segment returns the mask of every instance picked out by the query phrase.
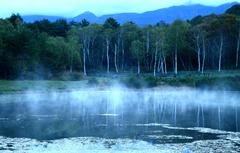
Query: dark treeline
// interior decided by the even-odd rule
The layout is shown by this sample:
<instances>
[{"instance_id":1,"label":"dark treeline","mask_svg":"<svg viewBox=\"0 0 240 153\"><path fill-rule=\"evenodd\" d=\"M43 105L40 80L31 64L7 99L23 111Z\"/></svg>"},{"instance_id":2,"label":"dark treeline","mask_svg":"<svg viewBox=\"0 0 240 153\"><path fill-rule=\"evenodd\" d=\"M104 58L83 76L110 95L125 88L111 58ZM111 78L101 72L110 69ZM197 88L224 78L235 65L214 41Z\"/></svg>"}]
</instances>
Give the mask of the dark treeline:
<instances>
[{"instance_id":1,"label":"dark treeline","mask_svg":"<svg viewBox=\"0 0 240 153\"><path fill-rule=\"evenodd\" d=\"M202 74L206 70L238 69L239 65L240 33L240 7L236 4L224 14L218 15L198 16L189 21L176 20L172 25L160 22L156 25L152 25L141 27L131 22L128 22L122 25L112 18L107 19L104 24L90 24L86 19L78 23L74 22L69 23L64 20L59 20L55 22L50 22L47 20L37 21L33 23L24 23L20 15L13 15L9 18L5 19L0 19L0 79L34 78L37 76L47 79L60 74L65 74L77 73L85 75L98 72L114 72L118 73L122 72L151 73L155 76L167 74L169 71L173 71L177 76L178 71L197 71Z\"/></svg>"}]
</instances>

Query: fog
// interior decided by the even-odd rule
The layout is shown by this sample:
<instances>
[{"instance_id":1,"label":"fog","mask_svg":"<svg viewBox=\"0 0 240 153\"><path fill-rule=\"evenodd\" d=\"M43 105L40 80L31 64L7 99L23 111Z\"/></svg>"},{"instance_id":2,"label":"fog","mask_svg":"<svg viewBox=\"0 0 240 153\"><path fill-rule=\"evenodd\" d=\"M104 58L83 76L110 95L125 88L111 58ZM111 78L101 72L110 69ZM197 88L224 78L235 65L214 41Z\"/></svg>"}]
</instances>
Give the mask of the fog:
<instances>
[{"instance_id":1,"label":"fog","mask_svg":"<svg viewBox=\"0 0 240 153\"><path fill-rule=\"evenodd\" d=\"M171 124L175 126L194 127L208 127L216 129L221 129L233 131L239 131L238 120L239 103L239 92L216 91L208 90L203 90L188 88L172 88L168 87L148 89L130 89L117 85L106 89L96 88L87 88L76 90L39 92L35 91L29 91L22 93L6 94L0 95L0 106L1 104L0 118L13 118L18 120L26 118L30 116L40 119L43 118L63 118L67 120L81 119L81 126L94 126L98 125L107 126L117 126L138 124L161 123Z\"/></svg>"},{"instance_id":2,"label":"fog","mask_svg":"<svg viewBox=\"0 0 240 153\"><path fill-rule=\"evenodd\" d=\"M0 143L0 148L8 152L26 152L31 153L46 152L50 153L61 152L71 152L76 153L80 151L87 152L148 152L149 148L153 152L203 152L220 150L238 152L239 148L235 146L240 143L239 128L240 121L239 116L240 107L239 100L239 92L204 90L192 88L180 87L169 87L142 89L130 89L117 84L110 87L98 88L100 87L91 87L74 90L70 88L67 90L37 90L33 90L4 94L0 94ZM218 146L222 144L228 144L225 146Z\"/></svg>"}]
</instances>

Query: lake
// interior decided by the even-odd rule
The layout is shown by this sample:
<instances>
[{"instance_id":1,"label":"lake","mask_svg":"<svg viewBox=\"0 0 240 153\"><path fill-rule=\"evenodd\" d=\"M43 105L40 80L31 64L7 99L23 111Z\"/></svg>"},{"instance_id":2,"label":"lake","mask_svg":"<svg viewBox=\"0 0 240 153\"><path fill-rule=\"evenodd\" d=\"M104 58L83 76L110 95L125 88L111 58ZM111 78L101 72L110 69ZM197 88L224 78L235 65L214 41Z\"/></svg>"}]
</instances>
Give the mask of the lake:
<instances>
[{"instance_id":1,"label":"lake","mask_svg":"<svg viewBox=\"0 0 240 153\"><path fill-rule=\"evenodd\" d=\"M0 97L0 153L36 153L48 152L53 153L62 152L66 153L91 152L144 152L181 152L185 153L198 152L240 152L240 99L240 92L218 91L187 88L174 88L132 89L117 86L105 89L97 88L91 88L74 90L58 91L31 91L1 94Z\"/></svg>"}]
</instances>

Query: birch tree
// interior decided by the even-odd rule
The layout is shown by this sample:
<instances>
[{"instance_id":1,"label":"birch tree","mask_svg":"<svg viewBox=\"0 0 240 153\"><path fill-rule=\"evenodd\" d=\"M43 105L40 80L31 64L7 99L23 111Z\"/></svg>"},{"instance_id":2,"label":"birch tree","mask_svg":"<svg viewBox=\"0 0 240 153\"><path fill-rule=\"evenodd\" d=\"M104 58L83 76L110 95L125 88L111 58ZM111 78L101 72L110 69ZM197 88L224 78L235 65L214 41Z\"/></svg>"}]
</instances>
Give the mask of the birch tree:
<instances>
[{"instance_id":1,"label":"birch tree","mask_svg":"<svg viewBox=\"0 0 240 153\"><path fill-rule=\"evenodd\" d=\"M173 62L174 68L174 74L177 75L178 71L178 57L179 51L181 51L184 47L186 45L186 41L187 33L189 25L185 22L180 20L176 20L170 27L168 33L168 42L169 40L171 50L173 50L173 54L174 58Z\"/></svg>"},{"instance_id":2,"label":"birch tree","mask_svg":"<svg viewBox=\"0 0 240 153\"><path fill-rule=\"evenodd\" d=\"M80 31L80 39L82 46L83 62L83 72L84 76L87 76L86 61L86 55L88 50L89 44L88 46L89 42L89 29L86 27L81 27L79 31Z\"/></svg>"},{"instance_id":3,"label":"birch tree","mask_svg":"<svg viewBox=\"0 0 240 153\"><path fill-rule=\"evenodd\" d=\"M214 44L218 51L218 71L221 72L223 65L223 59L225 54L224 49L226 46L226 41L232 34L233 36L233 30L231 29L234 29L236 23L236 19L235 16L224 14L225 15L213 16L211 21L209 24L209 28L210 26L209 32L213 40Z\"/></svg>"},{"instance_id":4,"label":"birch tree","mask_svg":"<svg viewBox=\"0 0 240 153\"><path fill-rule=\"evenodd\" d=\"M79 55L79 51L81 48L81 44L79 44L79 39L78 32L76 27L72 27L72 29L68 32L67 41L67 45L69 52L68 51L69 67L69 72L72 73L73 71L74 63L77 63L74 61L82 61L77 58L81 57Z\"/></svg>"},{"instance_id":5,"label":"birch tree","mask_svg":"<svg viewBox=\"0 0 240 153\"><path fill-rule=\"evenodd\" d=\"M137 61L137 74L140 75L141 69L141 63L144 55L143 44L140 40L134 40L131 44L131 50L134 57Z\"/></svg>"},{"instance_id":6,"label":"birch tree","mask_svg":"<svg viewBox=\"0 0 240 153\"><path fill-rule=\"evenodd\" d=\"M118 72L117 61L117 54L116 37L116 32L120 25L119 24L116 20L112 18L108 18L105 22L103 26L104 28L104 34L106 45L106 51L107 67L107 73L109 73L110 69L110 54L109 56L110 48L110 44L113 40L114 48L115 48L114 51L114 58L115 68L116 72Z\"/></svg>"},{"instance_id":7,"label":"birch tree","mask_svg":"<svg viewBox=\"0 0 240 153\"><path fill-rule=\"evenodd\" d=\"M165 38L166 28L162 25L158 25L153 28L153 33L155 44L154 60L153 73L154 77L156 76L157 66L157 61L158 63L158 67L160 67L161 64L161 67L162 73L165 73L164 67L165 68L167 67L163 65L166 64L164 59L165 53L164 55L165 51L164 53L165 46L164 46L166 42L165 43ZM159 69L161 68L157 68Z\"/></svg>"},{"instance_id":8,"label":"birch tree","mask_svg":"<svg viewBox=\"0 0 240 153\"><path fill-rule=\"evenodd\" d=\"M237 22L237 32L236 37L237 41L236 50L236 60L235 64L236 68L238 68L239 62L239 57L240 43L240 20L238 17Z\"/></svg>"},{"instance_id":9,"label":"birch tree","mask_svg":"<svg viewBox=\"0 0 240 153\"><path fill-rule=\"evenodd\" d=\"M130 61L128 60L131 60L132 53L131 46L133 41L138 40L140 39L141 35L141 30L137 25L132 22L128 22L124 24L123 23L121 30L122 28L122 52L123 52L122 56L123 56L122 58L124 59L122 65L122 66L126 65L124 64Z\"/></svg>"}]
</instances>

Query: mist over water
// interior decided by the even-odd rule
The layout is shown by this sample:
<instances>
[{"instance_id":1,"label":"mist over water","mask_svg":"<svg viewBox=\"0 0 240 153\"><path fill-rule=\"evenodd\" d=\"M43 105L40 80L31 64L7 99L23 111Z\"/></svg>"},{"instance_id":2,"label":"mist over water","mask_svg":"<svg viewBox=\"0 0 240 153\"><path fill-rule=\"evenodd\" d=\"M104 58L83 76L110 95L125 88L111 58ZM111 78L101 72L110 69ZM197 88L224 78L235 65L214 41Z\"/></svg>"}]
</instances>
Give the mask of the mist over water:
<instances>
[{"instance_id":1,"label":"mist over water","mask_svg":"<svg viewBox=\"0 0 240 153\"><path fill-rule=\"evenodd\" d=\"M188 88L170 88L166 87L162 88L142 89L131 89L120 86L114 86L107 88L92 88L73 90L44 92L34 91L27 91L22 93L0 94L0 135L7 137L29 138L40 140L55 140L65 138L82 137L106 139L107 142L110 139L124 139L144 141L153 144L163 144L168 143L173 144L188 143L203 140L218 140L218 133L202 133L200 129L212 129L233 132L237 132L240 130L239 123L240 125L239 112L240 114L239 92L217 91Z\"/></svg>"},{"instance_id":2,"label":"mist over water","mask_svg":"<svg viewBox=\"0 0 240 153\"><path fill-rule=\"evenodd\" d=\"M175 126L196 127L208 127L216 129L221 129L233 131L238 131L238 114L240 106L239 99L239 92L215 91L202 90L187 88L165 88L145 89L139 90L120 87L112 87L107 89L92 88L69 91L58 91L46 92L28 91L24 93L6 94L1 95L0 101L1 109L0 114L2 119L4 118L21 120L30 117L42 118L46 117L53 118L63 118L68 120L77 119L81 120L81 124L78 126L93 126L97 125L112 126L139 124L160 123L171 124ZM227 120L230 118L235 120Z\"/></svg>"}]
</instances>

